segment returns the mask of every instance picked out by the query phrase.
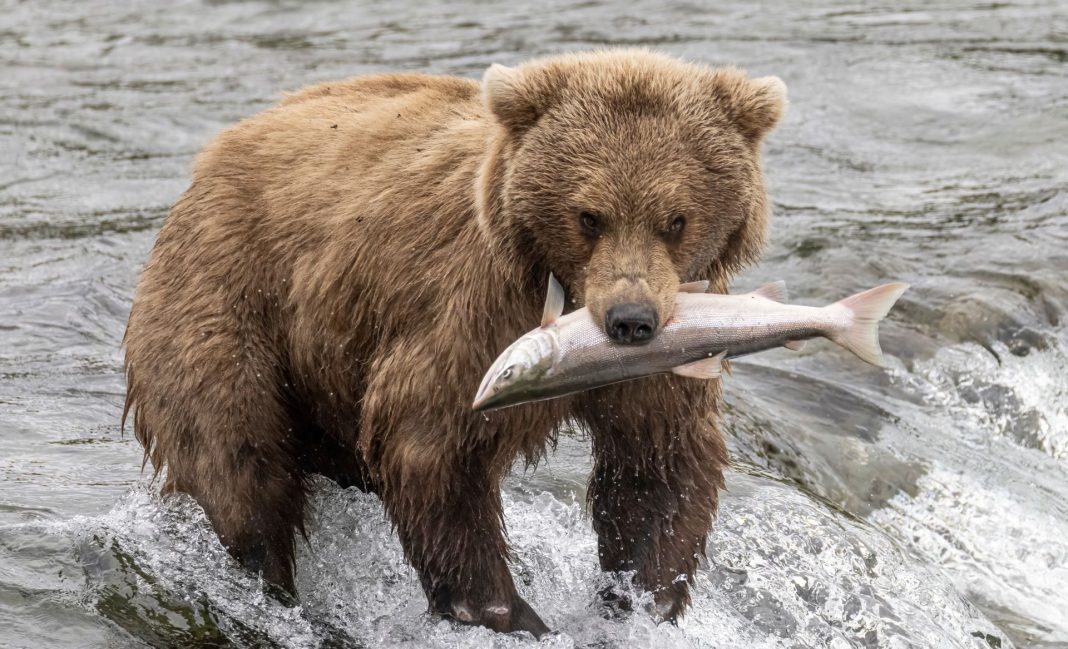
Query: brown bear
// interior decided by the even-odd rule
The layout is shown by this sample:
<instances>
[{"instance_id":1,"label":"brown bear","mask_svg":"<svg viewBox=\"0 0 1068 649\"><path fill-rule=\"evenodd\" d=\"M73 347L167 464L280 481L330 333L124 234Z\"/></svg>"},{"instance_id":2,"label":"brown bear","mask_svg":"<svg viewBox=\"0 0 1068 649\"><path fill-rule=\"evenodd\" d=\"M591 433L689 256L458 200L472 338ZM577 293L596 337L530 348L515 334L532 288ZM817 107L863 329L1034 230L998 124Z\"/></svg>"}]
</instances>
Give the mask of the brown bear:
<instances>
[{"instance_id":1,"label":"brown bear","mask_svg":"<svg viewBox=\"0 0 1068 649\"><path fill-rule=\"evenodd\" d=\"M751 79L735 68L713 69L642 50L611 50L543 58L511 69L494 64L479 81L412 74L368 76L306 88L218 136L197 158L191 185L169 213L140 281L126 331L127 412L156 472L166 467L163 492L187 492L201 505L228 551L268 581L292 593L295 532L303 533L310 474L378 493L435 612L462 622L541 635L548 628L517 592L509 570L499 484L518 456L535 463L565 421L579 422L591 435L594 459L588 500L602 568L654 594L656 617L672 620L689 604L688 586L713 521L727 457L718 419L719 382L662 376L484 414L471 411L471 402L484 371L512 340L537 324L550 272L562 281L572 308L584 304L619 344L643 344L668 321L679 282L707 279L723 293L733 272L757 258L766 234L767 208L760 161L761 140L785 111L785 86L775 77Z\"/></svg>"}]
</instances>

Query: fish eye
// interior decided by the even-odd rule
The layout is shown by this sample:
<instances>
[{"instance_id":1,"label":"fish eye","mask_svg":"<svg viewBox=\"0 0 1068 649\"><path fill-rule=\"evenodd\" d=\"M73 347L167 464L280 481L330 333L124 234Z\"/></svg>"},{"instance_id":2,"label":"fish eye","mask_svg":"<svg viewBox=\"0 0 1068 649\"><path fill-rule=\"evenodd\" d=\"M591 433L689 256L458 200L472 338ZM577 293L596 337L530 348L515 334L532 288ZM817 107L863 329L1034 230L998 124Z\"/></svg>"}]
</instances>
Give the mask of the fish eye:
<instances>
[{"instance_id":1,"label":"fish eye","mask_svg":"<svg viewBox=\"0 0 1068 649\"><path fill-rule=\"evenodd\" d=\"M504 379L508 379L512 377L514 365L506 368L500 373L499 378Z\"/></svg>"}]
</instances>

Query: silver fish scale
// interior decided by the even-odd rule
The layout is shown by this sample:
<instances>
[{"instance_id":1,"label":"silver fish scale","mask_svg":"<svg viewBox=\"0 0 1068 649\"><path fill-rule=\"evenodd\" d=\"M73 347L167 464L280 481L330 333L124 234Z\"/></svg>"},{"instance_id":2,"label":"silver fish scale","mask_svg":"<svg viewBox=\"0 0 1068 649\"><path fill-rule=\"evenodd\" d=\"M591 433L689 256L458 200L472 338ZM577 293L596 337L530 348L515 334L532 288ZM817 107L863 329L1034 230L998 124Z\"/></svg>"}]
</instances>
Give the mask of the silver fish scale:
<instances>
[{"instance_id":1,"label":"silver fish scale","mask_svg":"<svg viewBox=\"0 0 1068 649\"><path fill-rule=\"evenodd\" d=\"M790 341L830 335L850 324L852 317L848 310L834 305L822 308L783 304L755 295L679 294L674 315L653 341L643 347L614 344L584 310L560 318L555 325L560 353L542 389L556 395L621 381L653 373L669 372L673 368L725 352L728 359L781 346Z\"/></svg>"}]
</instances>

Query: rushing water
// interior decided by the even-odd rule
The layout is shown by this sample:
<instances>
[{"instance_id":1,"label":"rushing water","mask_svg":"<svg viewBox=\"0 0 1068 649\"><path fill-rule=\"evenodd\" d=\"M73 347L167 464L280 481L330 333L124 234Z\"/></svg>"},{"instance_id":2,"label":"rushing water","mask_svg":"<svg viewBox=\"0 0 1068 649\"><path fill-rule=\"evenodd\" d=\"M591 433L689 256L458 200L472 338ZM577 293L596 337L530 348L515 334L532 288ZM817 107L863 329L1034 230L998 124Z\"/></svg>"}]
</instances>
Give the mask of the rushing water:
<instances>
[{"instance_id":1,"label":"rushing water","mask_svg":"<svg viewBox=\"0 0 1068 649\"><path fill-rule=\"evenodd\" d=\"M767 145L766 164L775 211L772 239L762 263L737 281L740 289L784 277L800 302L821 303L893 278L914 284L882 331L891 369L870 369L830 344L813 344L800 354L780 350L737 363L726 383L726 427L734 462L691 612L677 628L646 619L604 620L593 605L599 582L594 537L582 508L590 447L577 431L534 472L517 471L506 483L507 520L520 590L558 633L543 641L550 647L1068 647L1068 86L1068 7L1054 2L906 2L893 9L870 2L667 3L660 0L517 3L271 2L0 2L0 23L0 647L275 646L519 647L534 641L434 620L377 500L324 482L315 502L312 533L297 557L301 607L288 608L262 595L255 578L234 567L191 500L160 501L141 472L141 448L117 427L124 392L119 344L136 278L166 211L186 185L192 156L218 130L303 84L372 71L417 70L475 76L491 62L513 63L533 55L612 44L645 45L686 57L780 75L790 88L791 112Z\"/></svg>"}]
</instances>

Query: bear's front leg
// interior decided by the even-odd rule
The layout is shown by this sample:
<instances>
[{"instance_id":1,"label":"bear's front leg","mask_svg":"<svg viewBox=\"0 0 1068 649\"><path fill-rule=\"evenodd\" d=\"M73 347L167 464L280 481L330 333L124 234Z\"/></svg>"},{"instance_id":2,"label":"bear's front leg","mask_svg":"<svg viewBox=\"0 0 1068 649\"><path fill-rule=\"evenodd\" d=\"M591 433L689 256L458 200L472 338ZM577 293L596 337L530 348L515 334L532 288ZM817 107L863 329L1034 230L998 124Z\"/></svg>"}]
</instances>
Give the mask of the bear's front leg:
<instances>
[{"instance_id":1,"label":"bear's front leg","mask_svg":"<svg viewBox=\"0 0 1068 649\"><path fill-rule=\"evenodd\" d=\"M525 630L539 637L549 630L542 620L518 594L508 567L508 549L502 528L503 513L499 490L500 478L483 460L494 453L477 448L458 454L421 435L419 429L395 430L395 438L385 444L378 468L382 499L395 526L407 557L419 574L431 608L434 612L464 623L482 625L501 632Z\"/></svg>"},{"instance_id":2,"label":"bear's front leg","mask_svg":"<svg viewBox=\"0 0 1068 649\"><path fill-rule=\"evenodd\" d=\"M593 392L579 404L576 416L586 424L593 437L594 463L588 496L593 525L598 535L601 569L614 573L632 573L635 584L654 595L656 618L673 621L689 604L689 583L701 557L716 510L728 454L717 426L719 383L668 376L610 386ZM627 609L631 603L611 588L602 593L608 603Z\"/></svg>"},{"instance_id":3,"label":"bear's front leg","mask_svg":"<svg viewBox=\"0 0 1068 649\"><path fill-rule=\"evenodd\" d=\"M418 363L409 347L402 362L393 359L378 363L376 375L366 392L360 444L379 493L398 534L406 556L419 575L432 611L463 623L486 626L498 632L527 631L538 637L550 630L516 590L508 565L508 547L504 534L500 483L515 457L503 436L478 428L483 418L471 412L467 403L450 397L452 382L435 371L442 364Z\"/></svg>"}]
</instances>

